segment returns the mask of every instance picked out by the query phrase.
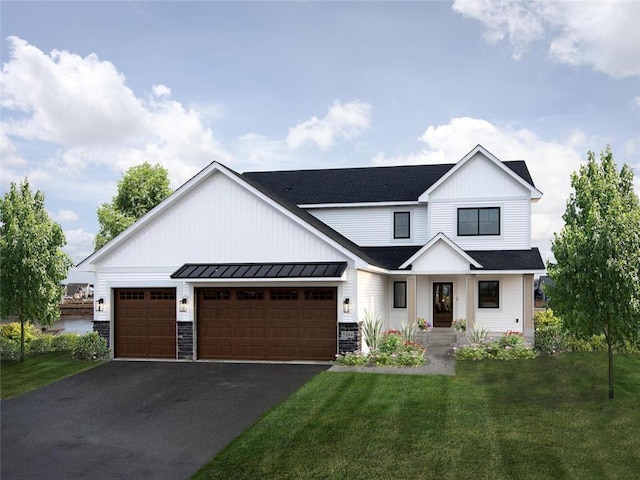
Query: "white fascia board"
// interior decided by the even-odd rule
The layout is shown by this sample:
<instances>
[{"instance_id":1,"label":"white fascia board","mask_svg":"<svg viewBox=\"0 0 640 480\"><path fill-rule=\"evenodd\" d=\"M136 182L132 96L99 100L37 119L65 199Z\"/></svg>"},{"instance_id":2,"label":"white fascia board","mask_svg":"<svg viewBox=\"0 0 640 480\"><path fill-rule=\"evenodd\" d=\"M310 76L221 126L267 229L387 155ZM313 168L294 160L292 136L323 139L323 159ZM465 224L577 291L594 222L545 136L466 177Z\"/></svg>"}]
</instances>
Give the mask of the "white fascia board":
<instances>
[{"instance_id":1,"label":"white fascia board","mask_svg":"<svg viewBox=\"0 0 640 480\"><path fill-rule=\"evenodd\" d=\"M546 269L529 269L527 270L471 270L467 272L475 275L495 275L510 274L508 275L517 274L544 274L546 271Z\"/></svg>"},{"instance_id":2,"label":"white fascia board","mask_svg":"<svg viewBox=\"0 0 640 480\"><path fill-rule=\"evenodd\" d=\"M428 202L430 193L434 191L451 177L459 170L476 154L480 153L495 164L499 168L522 186L530 191L532 200L537 201L542 197L542 192L528 183L518 175L506 166L496 157L483 147L481 145L477 145L452 168L428 189L418 197L418 201L422 203Z\"/></svg>"},{"instance_id":3,"label":"white fascia board","mask_svg":"<svg viewBox=\"0 0 640 480\"><path fill-rule=\"evenodd\" d=\"M390 272L391 271L384 268L371 265L367 264L363 264L362 266L359 266L355 269L362 271L379 274L389 274ZM404 270L404 272L409 272L406 270Z\"/></svg>"},{"instance_id":4,"label":"white fascia board","mask_svg":"<svg viewBox=\"0 0 640 480\"><path fill-rule=\"evenodd\" d=\"M235 284L246 284L255 285L263 283L269 285L273 285L277 283L289 284L296 283L328 283L345 282L348 280L344 276L340 277L323 277L320 279L316 277L271 278L187 278L175 279L190 284Z\"/></svg>"},{"instance_id":5,"label":"white fascia board","mask_svg":"<svg viewBox=\"0 0 640 480\"><path fill-rule=\"evenodd\" d=\"M307 210L311 209L332 208L343 208L366 207L376 207L399 206L411 206L420 205L420 202L416 201L400 201L396 202L370 202L348 203L335 203L313 204L299 204L298 207Z\"/></svg>"},{"instance_id":6,"label":"white fascia board","mask_svg":"<svg viewBox=\"0 0 640 480\"><path fill-rule=\"evenodd\" d=\"M439 241L443 241L460 256L471 264L478 268L483 266L470 256L454 242L441 232L439 232L426 244L412 256L401 265L400 268L405 268L412 264L416 259L420 257L436 244Z\"/></svg>"},{"instance_id":7,"label":"white fascia board","mask_svg":"<svg viewBox=\"0 0 640 480\"><path fill-rule=\"evenodd\" d=\"M215 171L222 171L228 176L233 175L221 164L215 161L207 166L178 188L168 197L129 227L115 238L110 241L100 249L90 255L79 263L76 267L81 271L92 271L93 265L120 245L154 219L160 215L167 209L186 195Z\"/></svg>"},{"instance_id":8,"label":"white fascia board","mask_svg":"<svg viewBox=\"0 0 640 480\"><path fill-rule=\"evenodd\" d=\"M388 272L392 275L416 275L421 276L438 275L442 276L463 275L468 275L474 271L468 269L466 270L448 270L444 271L436 270L426 270L422 271L416 270L395 270Z\"/></svg>"}]
</instances>

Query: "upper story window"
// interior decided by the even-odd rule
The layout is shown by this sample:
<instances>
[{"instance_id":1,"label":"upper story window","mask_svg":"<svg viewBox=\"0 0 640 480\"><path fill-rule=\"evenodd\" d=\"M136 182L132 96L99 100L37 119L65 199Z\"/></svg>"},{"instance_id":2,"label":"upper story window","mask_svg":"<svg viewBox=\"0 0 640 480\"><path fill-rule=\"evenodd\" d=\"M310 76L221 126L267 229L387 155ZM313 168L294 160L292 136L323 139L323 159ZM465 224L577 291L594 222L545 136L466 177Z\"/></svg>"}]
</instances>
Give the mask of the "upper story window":
<instances>
[{"instance_id":1,"label":"upper story window","mask_svg":"<svg viewBox=\"0 0 640 480\"><path fill-rule=\"evenodd\" d=\"M500 235L500 207L485 207L481 208L458 208L458 236L491 235Z\"/></svg>"},{"instance_id":2,"label":"upper story window","mask_svg":"<svg viewBox=\"0 0 640 480\"><path fill-rule=\"evenodd\" d=\"M410 238L410 212L394 212L394 239L406 239Z\"/></svg>"}]
</instances>

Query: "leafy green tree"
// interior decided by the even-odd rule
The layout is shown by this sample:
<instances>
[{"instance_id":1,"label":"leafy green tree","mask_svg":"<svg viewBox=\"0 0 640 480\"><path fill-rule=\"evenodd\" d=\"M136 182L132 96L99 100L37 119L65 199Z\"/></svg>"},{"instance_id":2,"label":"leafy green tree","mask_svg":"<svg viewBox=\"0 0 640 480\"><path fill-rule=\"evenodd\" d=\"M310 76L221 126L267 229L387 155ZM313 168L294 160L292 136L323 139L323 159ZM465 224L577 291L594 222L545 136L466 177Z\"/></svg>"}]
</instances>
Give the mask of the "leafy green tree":
<instances>
[{"instance_id":1,"label":"leafy green tree","mask_svg":"<svg viewBox=\"0 0 640 480\"><path fill-rule=\"evenodd\" d=\"M126 171L119 182L117 195L113 197L111 203L104 203L98 208L97 212L100 229L96 236L94 245L97 250L114 238L170 195L172 191L169 185L168 171L159 164L153 166L146 162L140 165L132 167Z\"/></svg>"},{"instance_id":2,"label":"leafy green tree","mask_svg":"<svg viewBox=\"0 0 640 480\"><path fill-rule=\"evenodd\" d=\"M20 323L20 360L24 361L25 322L39 321L42 325L51 325L59 316L59 305L63 291L61 283L66 277L72 262L68 255L60 250L66 243L64 234L60 226L51 219L45 209L45 195L39 191L32 194L27 178L18 187L12 182L10 189L0 201L0 284L1 290L0 315L4 318L15 315Z\"/></svg>"},{"instance_id":3,"label":"leafy green tree","mask_svg":"<svg viewBox=\"0 0 640 480\"><path fill-rule=\"evenodd\" d=\"M604 334L608 348L609 364L609 398L614 398L613 375L613 350L627 342L636 345L640 344L640 202L633 188L633 171L626 164L619 172L608 146L601 154L599 164L592 152L588 152L588 162L571 175L571 184L574 190L569 199L564 216L565 226L559 234L554 234L552 249L557 263L548 264L548 271L555 284L550 290L550 301L554 310L563 320L565 327L578 338L588 338L598 334Z\"/></svg>"}]
</instances>

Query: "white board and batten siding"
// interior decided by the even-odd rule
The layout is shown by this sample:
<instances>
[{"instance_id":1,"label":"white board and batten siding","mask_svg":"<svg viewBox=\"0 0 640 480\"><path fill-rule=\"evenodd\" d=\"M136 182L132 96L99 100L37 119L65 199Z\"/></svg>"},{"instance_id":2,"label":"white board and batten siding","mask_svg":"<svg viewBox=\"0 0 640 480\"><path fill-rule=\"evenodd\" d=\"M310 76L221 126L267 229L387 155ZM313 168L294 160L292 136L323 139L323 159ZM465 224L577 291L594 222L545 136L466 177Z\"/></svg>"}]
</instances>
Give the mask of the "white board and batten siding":
<instances>
[{"instance_id":1,"label":"white board and batten siding","mask_svg":"<svg viewBox=\"0 0 640 480\"><path fill-rule=\"evenodd\" d=\"M185 263L296 262L345 261L345 255L335 248L265 201L217 171L210 179L169 208L100 262L100 267L114 267L172 265L176 268Z\"/></svg>"},{"instance_id":2,"label":"white board and batten siding","mask_svg":"<svg viewBox=\"0 0 640 480\"><path fill-rule=\"evenodd\" d=\"M360 270L357 273L357 284L358 292L357 311L358 319L363 321L367 311L371 314L377 315L386 320L386 315L388 311L389 298L388 289L389 281L386 275L379 274Z\"/></svg>"},{"instance_id":3,"label":"white board and batten siding","mask_svg":"<svg viewBox=\"0 0 640 480\"><path fill-rule=\"evenodd\" d=\"M452 249L446 242L439 240L434 244L418 258L412 264L412 272L417 273L426 272L424 273L461 272L469 272L469 261L464 258L457 252Z\"/></svg>"},{"instance_id":4,"label":"white board and batten siding","mask_svg":"<svg viewBox=\"0 0 640 480\"><path fill-rule=\"evenodd\" d=\"M429 194L429 215L431 222L428 234L432 236L441 231L462 248L467 250L510 249L531 249L531 192L479 152L446 181ZM457 236L457 208L500 207L500 236Z\"/></svg>"},{"instance_id":5,"label":"white board and batten siding","mask_svg":"<svg viewBox=\"0 0 640 480\"><path fill-rule=\"evenodd\" d=\"M490 280L496 280L500 282L500 293L499 308L478 308L477 289L476 290L476 298L474 302L476 306L475 313L475 323L477 328L486 328L493 332L505 332L509 330L523 332L523 316L524 288L522 275L477 275L477 281Z\"/></svg>"},{"instance_id":6,"label":"white board and batten siding","mask_svg":"<svg viewBox=\"0 0 640 480\"><path fill-rule=\"evenodd\" d=\"M401 244L406 245L424 245L428 240L428 230L427 207L422 205L399 206L367 207L349 207L309 208L308 212L357 244L369 246L388 246ZM410 212L410 239L393 239L394 212Z\"/></svg>"}]
</instances>

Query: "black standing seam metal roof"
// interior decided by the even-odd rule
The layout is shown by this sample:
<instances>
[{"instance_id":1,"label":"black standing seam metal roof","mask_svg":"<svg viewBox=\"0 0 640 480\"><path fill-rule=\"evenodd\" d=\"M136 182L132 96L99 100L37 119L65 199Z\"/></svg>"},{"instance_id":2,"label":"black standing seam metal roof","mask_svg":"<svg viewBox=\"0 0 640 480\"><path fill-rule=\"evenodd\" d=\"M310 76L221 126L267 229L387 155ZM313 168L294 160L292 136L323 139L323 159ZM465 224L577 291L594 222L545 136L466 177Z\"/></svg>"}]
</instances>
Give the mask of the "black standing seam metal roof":
<instances>
[{"instance_id":1,"label":"black standing seam metal roof","mask_svg":"<svg viewBox=\"0 0 640 480\"><path fill-rule=\"evenodd\" d=\"M347 262L319 262L317 263L257 263L235 264L185 264L172 274L170 278L185 279L209 279L213 278L228 279L267 278L271 279L288 278L338 278L342 276L347 266Z\"/></svg>"},{"instance_id":2,"label":"black standing seam metal roof","mask_svg":"<svg viewBox=\"0 0 640 480\"><path fill-rule=\"evenodd\" d=\"M277 195L284 200L296 205L342 203L383 202L417 201L418 197L427 190L452 168L455 164L396 166L282 171L246 172L240 176L251 180ZM529 184L535 187L532 178L524 161L506 161L502 163Z\"/></svg>"}]
</instances>

